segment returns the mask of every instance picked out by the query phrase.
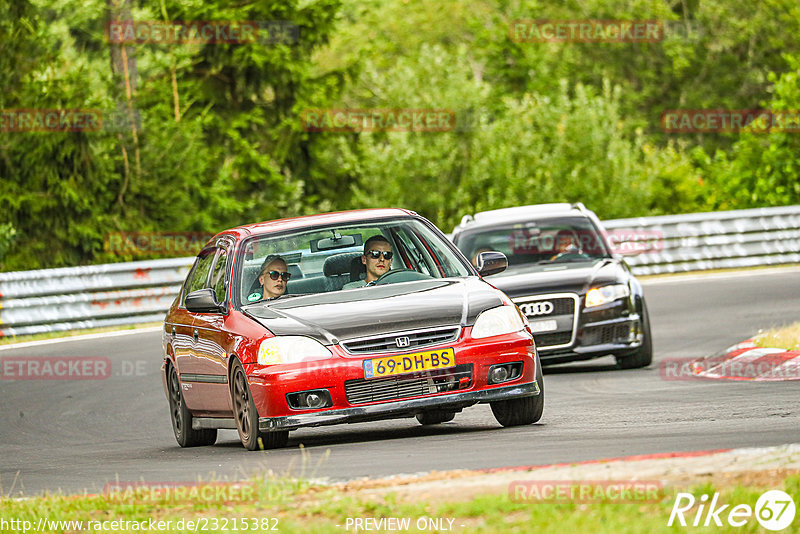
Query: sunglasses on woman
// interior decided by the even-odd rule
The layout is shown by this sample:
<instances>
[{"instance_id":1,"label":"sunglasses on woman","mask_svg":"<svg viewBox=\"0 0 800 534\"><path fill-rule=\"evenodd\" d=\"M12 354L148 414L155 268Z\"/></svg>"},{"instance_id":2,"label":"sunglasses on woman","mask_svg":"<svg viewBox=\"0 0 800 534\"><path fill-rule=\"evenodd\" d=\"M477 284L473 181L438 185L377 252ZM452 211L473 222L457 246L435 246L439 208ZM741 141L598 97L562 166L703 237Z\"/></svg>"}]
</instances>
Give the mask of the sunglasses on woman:
<instances>
[{"instance_id":1,"label":"sunglasses on woman","mask_svg":"<svg viewBox=\"0 0 800 534\"><path fill-rule=\"evenodd\" d=\"M274 281L279 279L280 277L283 281L287 281L291 278L291 273L289 272L281 272L273 270L274 271L269 271L267 274L269 275L270 279Z\"/></svg>"},{"instance_id":2,"label":"sunglasses on woman","mask_svg":"<svg viewBox=\"0 0 800 534\"><path fill-rule=\"evenodd\" d=\"M369 250L366 255L373 259L379 259L382 255L385 260L391 260L393 256L393 252L389 251Z\"/></svg>"}]
</instances>

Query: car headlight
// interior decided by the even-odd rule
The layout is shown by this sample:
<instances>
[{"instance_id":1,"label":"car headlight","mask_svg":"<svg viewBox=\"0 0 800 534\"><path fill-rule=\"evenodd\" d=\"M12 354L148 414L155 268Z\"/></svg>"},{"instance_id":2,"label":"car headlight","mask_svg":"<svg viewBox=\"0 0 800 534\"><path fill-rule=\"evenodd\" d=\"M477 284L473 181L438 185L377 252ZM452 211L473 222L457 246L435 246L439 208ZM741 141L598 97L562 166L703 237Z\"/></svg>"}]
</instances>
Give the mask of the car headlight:
<instances>
[{"instance_id":1,"label":"car headlight","mask_svg":"<svg viewBox=\"0 0 800 534\"><path fill-rule=\"evenodd\" d=\"M483 312L479 315L472 329L472 338L483 338L511 333L523 330L525 325L517 307L513 305L503 305Z\"/></svg>"},{"instance_id":2,"label":"car headlight","mask_svg":"<svg viewBox=\"0 0 800 534\"><path fill-rule=\"evenodd\" d=\"M261 365L282 364L287 364L331 358L332 354L330 350L320 343L310 338L302 336L279 336L265 339L259 346L257 362Z\"/></svg>"},{"instance_id":3,"label":"car headlight","mask_svg":"<svg viewBox=\"0 0 800 534\"><path fill-rule=\"evenodd\" d=\"M619 299L628 297L630 293L628 286L623 284L615 284L592 289L587 292L585 299L585 307L587 308L599 306L613 301Z\"/></svg>"}]
</instances>

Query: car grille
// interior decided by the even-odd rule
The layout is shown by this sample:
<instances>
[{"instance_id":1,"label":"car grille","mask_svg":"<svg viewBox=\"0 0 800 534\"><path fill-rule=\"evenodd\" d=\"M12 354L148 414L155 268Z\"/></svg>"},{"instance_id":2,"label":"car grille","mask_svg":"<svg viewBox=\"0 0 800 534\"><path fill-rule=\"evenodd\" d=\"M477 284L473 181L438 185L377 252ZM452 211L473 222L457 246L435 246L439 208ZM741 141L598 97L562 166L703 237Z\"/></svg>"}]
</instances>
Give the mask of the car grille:
<instances>
[{"instance_id":1,"label":"car grille","mask_svg":"<svg viewBox=\"0 0 800 534\"><path fill-rule=\"evenodd\" d=\"M348 352L352 354L362 354L406 350L450 342L458 339L460 327L443 327L432 329L407 332L401 332L366 338L342 341L341 346ZM407 343L398 344L398 339L407 338Z\"/></svg>"},{"instance_id":2,"label":"car grille","mask_svg":"<svg viewBox=\"0 0 800 534\"><path fill-rule=\"evenodd\" d=\"M631 323L627 323L587 328L582 336L583 345L594 345L616 343L624 343L629 341L629 337L631 330Z\"/></svg>"},{"instance_id":3,"label":"car grille","mask_svg":"<svg viewBox=\"0 0 800 534\"><path fill-rule=\"evenodd\" d=\"M529 307L525 305L547 302L552 303L553 310L546 314L526 315L531 322L552 319L559 320L560 330L548 332L534 333L534 339L538 349L543 350L553 347L559 347L570 344L573 339L573 331L576 311L577 295L567 294L562 293L558 295L538 295L534 297L521 297L513 300L524 311Z\"/></svg>"},{"instance_id":4,"label":"car grille","mask_svg":"<svg viewBox=\"0 0 800 534\"><path fill-rule=\"evenodd\" d=\"M541 334L534 334L534 338L537 348L541 348L549 346L566 344L570 342L572 335L571 331Z\"/></svg>"},{"instance_id":5,"label":"car grille","mask_svg":"<svg viewBox=\"0 0 800 534\"><path fill-rule=\"evenodd\" d=\"M556 315L573 314L575 307L575 300L571 298L555 298L551 299L542 299L552 302L554 309L550 315Z\"/></svg>"},{"instance_id":6,"label":"car grille","mask_svg":"<svg viewBox=\"0 0 800 534\"><path fill-rule=\"evenodd\" d=\"M381 401L394 400L419 396L459 389L459 380L465 377L470 381L466 386L462 384L461 388L469 387L472 383L473 377L473 364L462 364L448 369L428 371L382 378L349 380L345 382L345 391L347 399L350 404L358 404Z\"/></svg>"}]
</instances>

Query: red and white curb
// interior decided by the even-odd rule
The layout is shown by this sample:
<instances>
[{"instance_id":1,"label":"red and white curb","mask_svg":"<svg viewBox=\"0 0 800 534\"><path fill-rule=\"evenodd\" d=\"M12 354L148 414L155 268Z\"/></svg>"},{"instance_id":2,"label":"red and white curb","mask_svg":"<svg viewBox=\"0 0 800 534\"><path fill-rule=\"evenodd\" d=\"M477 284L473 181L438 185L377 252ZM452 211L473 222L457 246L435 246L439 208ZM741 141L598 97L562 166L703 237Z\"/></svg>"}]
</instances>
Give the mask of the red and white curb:
<instances>
[{"instance_id":1,"label":"red and white curb","mask_svg":"<svg viewBox=\"0 0 800 534\"><path fill-rule=\"evenodd\" d=\"M755 381L789 381L800 380L800 351L789 351L782 349L760 347L751 339L728 348L719 355L690 361L689 365L692 375L702 378Z\"/></svg>"}]
</instances>

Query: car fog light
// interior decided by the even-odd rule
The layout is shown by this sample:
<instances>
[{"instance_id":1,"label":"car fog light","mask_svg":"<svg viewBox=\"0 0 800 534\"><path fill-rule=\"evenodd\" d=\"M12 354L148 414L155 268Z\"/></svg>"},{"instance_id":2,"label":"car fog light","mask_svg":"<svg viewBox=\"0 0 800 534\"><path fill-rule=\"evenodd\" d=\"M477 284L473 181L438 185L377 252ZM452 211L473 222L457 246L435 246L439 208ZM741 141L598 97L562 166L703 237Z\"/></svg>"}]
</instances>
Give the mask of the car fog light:
<instances>
[{"instance_id":1,"label":"car fog light","mask_svg":"<svg viewBox=\"0 0 800 534\"><path fill-rule=\"evenodd\" d=\"M286 397L290 408L295 409L302 409L300 410L326 408L332 406L332 401L330 393L324 389L290 393Z\"/></svg>"},{"instance_id":2,"label":"car fog light","mask_svg":"<svg viewBox=\"0 0 800 534\"><path fill-rule=\"evenodd\" d=\"M497 383L505 381L508 377L508 372L507 368L503 367L495 367L491 373L491 382Z\"/></svg>"},{"instance_id":3,"label":"car fog light","mask_svg":"<svg viewBox=\"0 0 800 534\"><path fill-rule=\"evenodd\" d=\"M307 407L314 408L318 408L324 405L325 402L321 396L315 393L310 393L306 395L305 399Z\"/></svg>"},{"instance_id":4,"label":"car fog light","mask_svg":"<svg viewBox=\"0 0 800 534\"><path fill-rule=\"evenodd\" d=\"M507 382L514 380L520 377L522 373L523 366L523 362L511 362L492 366L489 370L487 384L495 384Z\"/></svg>"}]
</instances>

